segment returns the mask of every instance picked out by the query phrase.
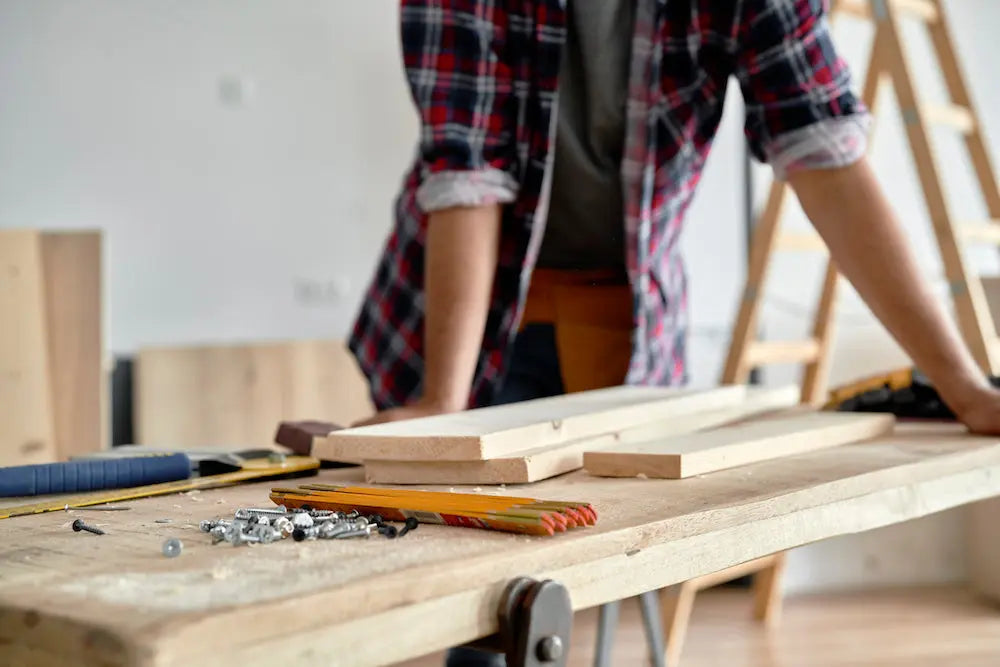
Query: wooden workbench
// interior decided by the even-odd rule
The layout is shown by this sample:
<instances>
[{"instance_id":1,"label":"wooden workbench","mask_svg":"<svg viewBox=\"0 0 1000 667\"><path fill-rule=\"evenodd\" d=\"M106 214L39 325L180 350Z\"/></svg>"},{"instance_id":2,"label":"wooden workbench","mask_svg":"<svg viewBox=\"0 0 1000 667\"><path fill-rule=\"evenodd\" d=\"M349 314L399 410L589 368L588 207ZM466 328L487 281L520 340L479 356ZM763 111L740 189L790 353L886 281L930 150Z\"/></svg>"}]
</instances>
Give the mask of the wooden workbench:
<instances>
[{"instance_id":1,"label":"wooden workbench","mask_svg":"<svg viewBox=\"0 0 1000 667\"><path fill-rule=\"evenodd\" d=\"M598 479L579 472L527 487L533 497L588 500L600 510L599 525L548 538L531 538L478 530L425 525L401 539L285 542L258 546L215 545L196 525L202 519L231 514L236 507L267 505L268 483L130 502L131 511L55 513L0 521L0 664L177 665L377 665L394 663L495 632L497 599L505 584L517 575L557 579L569 589L575 610L629 597L805 543L897 523L1000 494L1000 439L965 436L957 426L899 426L894 436L683 480ZM181 537L185 549L179 558L164 558L160 546L168 537ZM104 536L72 532L70 522L80 517L107 530ZM361 480L358 469L322 472L323 480ZM523 487L481 491L523 494Z\"/></svg>"}]
</instances>

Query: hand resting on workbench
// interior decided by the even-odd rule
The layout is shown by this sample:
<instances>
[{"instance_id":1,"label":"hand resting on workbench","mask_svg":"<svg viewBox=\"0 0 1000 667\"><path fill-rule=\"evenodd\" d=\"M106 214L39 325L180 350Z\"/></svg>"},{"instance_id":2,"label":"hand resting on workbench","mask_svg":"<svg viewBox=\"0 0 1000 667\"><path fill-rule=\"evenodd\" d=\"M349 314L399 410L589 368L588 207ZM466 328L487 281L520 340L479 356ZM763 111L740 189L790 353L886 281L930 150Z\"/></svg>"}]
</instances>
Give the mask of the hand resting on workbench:
<instances>
[{"instance_id":1,"label":"hand resting on workbench","mask_svg":"<svg viewBox=\"0 0 1000 667\"><path fill-rule=\"evenodd\" d=\"M916 258L899 223L866 159L862 159L851 166L833 169L802 170L789 176L789 183L797 194L803 209L829 248L833 260L842 274L850 281L872 311L919 368L927 375L956 416L975 433L1000 434L1000 395L980 369L918 266Z\"/></svg>"}]
</instances>

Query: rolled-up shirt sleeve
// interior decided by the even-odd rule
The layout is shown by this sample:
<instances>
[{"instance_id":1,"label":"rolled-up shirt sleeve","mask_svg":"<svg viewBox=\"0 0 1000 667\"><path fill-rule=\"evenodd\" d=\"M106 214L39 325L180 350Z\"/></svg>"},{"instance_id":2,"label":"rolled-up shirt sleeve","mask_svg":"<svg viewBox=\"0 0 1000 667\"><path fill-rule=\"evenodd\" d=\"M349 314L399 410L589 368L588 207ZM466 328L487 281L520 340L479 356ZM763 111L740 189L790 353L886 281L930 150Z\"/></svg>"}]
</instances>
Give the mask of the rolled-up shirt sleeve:
<instances>
[{"instance_id":1,"label":"rolled-up shirt sleeve","mask_svg":"<svg viewBox=\"0 0 1000 667\"><path fill-rule=\"evenodd\" d=\"M746 108L745 133L755 158L772 165L776 178L783 179L800 170L848 166L861 158L866 152L871 119L868 110L853 91L850 70L834 49L825 8L825 0L742 0L737 38L736 75L742 90Z\"/></svg>"},{"instance_id":2,"label":"rolled-up shirt sleeve","mask_svg":"<svg viewBox=\"0 0 1000 667\"><path fill-rule=\"evenodd\" d=\"M772 166L776 179L785 180L793 173L804 170L844 167L854 163L866 153L870 126L870 116L866 113L857 113L848 116L821 120L800 129L781 134L763 146L767 162Z\"/></svg>"},{"instance_id":3,"label":"rolled-up shirt sleeve","mask_svg":"<svg viewBox=\"0 0 1000 667\"><path fill-rule=\"evenodd\" d=\"M519 187L517 182L508 172L497 169L489 168L472 171L443 171L426 176L416 192L417 202L421 209L428 212L459 206L475 206L508 203L516 199Z\"/></svg>"},{"instance_id":4,"label":"rolled-up shirt sleeve","mask_svg":"<svg viewBox=\"0 0 1000 667\"><path fill-rule=\"evenodd\" d=\"M402 0L400 12L402 48L405 74L420 119L419 156L421 182L417 191L418 205L427 212L454 206L513 201L517 194L517 167L512 106L513 85L511 68L505 57L508 19L506 4L500 0Z\"/></svg>"}]
</instances>

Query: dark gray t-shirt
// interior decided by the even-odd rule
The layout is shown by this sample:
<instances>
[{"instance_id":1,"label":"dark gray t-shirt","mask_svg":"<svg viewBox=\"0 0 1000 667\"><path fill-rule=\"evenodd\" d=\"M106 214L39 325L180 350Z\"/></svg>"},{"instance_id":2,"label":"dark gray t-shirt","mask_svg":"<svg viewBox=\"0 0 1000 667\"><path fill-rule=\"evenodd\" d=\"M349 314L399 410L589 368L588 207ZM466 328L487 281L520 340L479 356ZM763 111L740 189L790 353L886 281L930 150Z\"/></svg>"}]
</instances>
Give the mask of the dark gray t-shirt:
<instances>
[{"instance_id":1,"label":"dark gray t-shirt","mask_svg":"<svg viewBox=\"0 0 1000 667\"><path fill-rule=\"evenodd\" d=\"M546 231L540 252L538 266L550 268L597 269L624 269L624 208L620 168L624 147L626 120L626 103L636 0L567 0L567 39L562 58L559 83L559 101L552 187Z\"/></svg>"}]
</instances>

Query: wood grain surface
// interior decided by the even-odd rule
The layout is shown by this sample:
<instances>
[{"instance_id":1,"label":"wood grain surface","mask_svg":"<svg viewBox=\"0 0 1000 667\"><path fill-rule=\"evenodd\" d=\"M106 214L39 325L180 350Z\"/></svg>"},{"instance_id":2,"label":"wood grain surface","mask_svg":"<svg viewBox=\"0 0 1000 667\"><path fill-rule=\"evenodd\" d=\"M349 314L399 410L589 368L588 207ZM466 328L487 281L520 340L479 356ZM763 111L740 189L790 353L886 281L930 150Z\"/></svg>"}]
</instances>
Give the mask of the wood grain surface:
<instances>
[{"instance_id":1,"label":"wood grain surface","mask_svg":"<svg viewBox=\"0 0 1000 667\"><path fill-rule=\"evenodd\" d=\"M825 412L815 412L708 430L701 432L583 452L584 466L589 474L610 477L628 477L645 476L651 478L678 479L762 461L865 440L891 432L896 419L890 414L864 414Z\"/></svg>"},{"instance_id":2,"label":"wood grain surface","mask_svg":"<svg viewBox=\"0 0 1000 667\"><path fill-rule=\"evenodd\" d=\"M55 438L59 460L104 449L109 445L108 423L109 389L107 375L104 371L106 347L104 332L102 237L101 231L67 231L41 233L41 249L46 290L46 319Z\"/></svg>"},{"instance_id":3,"label":"wood grain surface","mask_svg":"<svg viewBox=\"0 0 1000 667\"><path fill-rule=\"evenodd\" d=\"M402 461L373 459L364 462L367 481L373 483L398 484L520 484L538 481L576 470L583 467L583 452L628 443L636 443L714 427L760 413L792 406L798 402L799 390L793 386L774 388L748 388L744 401L732 407L669 417L636 427L626 428L564 444L559 444L513 453L507 456L483 461Z\"/></svg>"},{"instance_id":4,"label":"wood grain surface","mask_svg":"<svg viewBox=\"0 0 1000 667\"><path fill-rule=\"evenodd\" d=\"M328 460L473 461L509 456L513 453L574 441L641 425L679 415L733 406L743 401L747 392L744 384L700 391L653 387L620 386L428 417L341 430L315 442L313 455Z\"/></svg>"},{"instance_id":5,"label":"wood grain surface","mask_svg":"<svg viewBox=\"0 0 1000 667\"><path fill-rule=\"evenodd\" d=\"M1 230L0 235L0 465L18 465L54 462L59 458L54 425L50 370L51 364L46 332L45 288L40 233L33 230Z\"/></svg>"},{"instance_id":6,"label":"wood grain surface","mask_svg":"<svg viewBox=\"0 0 1000 667\"><path fill-rule=\"evenodd\" d=\"M130 511L41 515L2 521L0 548L0 663L26 665L58 663L136 665L191 665L210 658L217 665L319 664L364 666L390 664L495 632L497 596L510 578L524 575L558 580L568 587L575 610L657 589L806 543L896 523L1000 494L1000 439L968 436L961 427L900 425L892 437L770 461L681 481L596 478L579 472L525 487L483 488L483 492L593 501L600 515L598 525L548 538L534 538L470 529L424 526L398 540L287 542L255 547L213 546L196 525L202 519L229 514L237 507L267 504L268 483L132 502ZM159 548L168 537L181 537L186 548L178 559L163 558ZM81 517L106 529L104 537L72 532L70 522ZM360 470L322 471L324 482L357 482Z\"/></svg>"},{"instance_id":7,"label":"wood grain surface","mask_svg":"<svg viewBox=\"0 0 1000 667\"><path fill-rule=\"evenodd\" d=\"M369 415L372 411L365 381L343 342L332 340L300 340L241 344L143 348L138 352L135 373L136 393L135 414L138 443L151 446L226 447L251 447L272 445L279 422L310 419L345 425Z\"/></svg>"}]
</instances>

